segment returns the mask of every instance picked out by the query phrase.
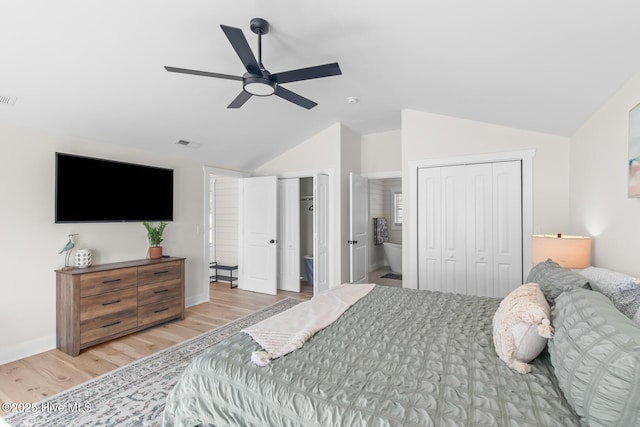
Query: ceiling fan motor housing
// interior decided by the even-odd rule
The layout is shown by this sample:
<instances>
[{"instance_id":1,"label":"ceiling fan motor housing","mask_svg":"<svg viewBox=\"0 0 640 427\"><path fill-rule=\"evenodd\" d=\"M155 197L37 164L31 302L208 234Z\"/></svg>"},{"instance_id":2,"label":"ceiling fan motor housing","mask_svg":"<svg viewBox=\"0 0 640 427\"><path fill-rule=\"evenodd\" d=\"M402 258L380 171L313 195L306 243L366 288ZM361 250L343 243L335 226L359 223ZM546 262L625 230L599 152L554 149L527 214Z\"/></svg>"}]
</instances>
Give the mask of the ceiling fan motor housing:
<instances>
[{"instance_id":1,"label":"ceiling fan motor housing","mask_svg":"<svg viewBox=\"0 0 640 427\"><path fill-rule=\"evenodd\" d=\"M267 71L263 71L263 75L257 75L249 73L245 73L243 76L243 89L247 92L253 95L258 96L267 96L271 95L275 93L277 84L270 79L270 75Z\"/></svg>"}]
</instances>

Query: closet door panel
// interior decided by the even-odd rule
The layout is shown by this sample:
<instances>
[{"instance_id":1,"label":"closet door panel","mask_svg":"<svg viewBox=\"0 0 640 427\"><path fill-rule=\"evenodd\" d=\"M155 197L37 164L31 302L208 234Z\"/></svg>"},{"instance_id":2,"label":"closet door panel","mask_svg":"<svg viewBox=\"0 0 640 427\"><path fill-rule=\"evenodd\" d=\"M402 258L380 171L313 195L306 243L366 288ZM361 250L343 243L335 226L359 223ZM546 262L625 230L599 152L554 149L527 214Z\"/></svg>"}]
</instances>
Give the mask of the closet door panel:
<instances>
[{"instance_id":1,"label":"closet door panel","mask_svg":"<svg viewBox=\"0 0 640 427\"><path fill-rule=\"evenodd\" d=\"M521 185L521 165L519 161L493 163L493 188L494 200L493 207L494 213L493 217L495 233L494 270L494 296L499 297L505 296L522 283L522 208Z\"/></svg>"},{"instance_id":2,"label":"closet door panel","mask_svg":"<svg viewBox=\"0 0 640 427\"><path fill-rule=\"evenodd\" d=\"M441 175L442 183L442 201L443 245L444 272L443 284L447 292L467 293L466 262L466 211L467 207L465 193L466 181L465 176L465 166L442 167Z\"/></svg>"},{"instance_id":3,"label":"closet door panel","mask_svg":"<svg viewBox=\"0 0 640 427\"><path fill-rule=\"evenodd\" d=\"M425 290L444 290L442 284L442 255L441 232L441 189L440 168L423 168L418 171L418 188L420 193L418 199L418 271L418 288Z\"/></svg>"},{"instance_id":4,"label":"closet door panel","mask_svg":"<svg viewBox=\"0 0 640 427\"><path fill-rule=\"evenodd\" d=\"M467 204L466 221L467 225L466 234L467 264L467 293L472 295L493 296L494 292L493 287L494 280L493 273L493 205L492 164L486 164L466 165L466 190Z\"/></svg>"}]
</instances>

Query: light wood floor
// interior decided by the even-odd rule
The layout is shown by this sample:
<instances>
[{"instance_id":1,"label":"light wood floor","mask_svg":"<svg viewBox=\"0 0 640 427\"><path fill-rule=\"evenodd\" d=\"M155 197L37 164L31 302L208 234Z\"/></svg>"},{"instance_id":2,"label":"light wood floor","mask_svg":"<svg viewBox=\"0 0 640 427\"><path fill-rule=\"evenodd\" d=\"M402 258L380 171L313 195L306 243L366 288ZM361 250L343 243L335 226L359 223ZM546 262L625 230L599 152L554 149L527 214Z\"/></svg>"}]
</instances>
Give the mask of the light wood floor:
<instances>
[{"instance_id":1,"label":"light wood floor","mask_svg":"<svg viewBox=\"0 0 640 427\"><path fill-rule=\"evenodd\" d=\"M0 366L0 402L23 403L36 402L77 385L88 380L197 335L216 328L235 319L245 316L287 297L309 299L313 296L311 286L303 286L301 293L279 291L277 296L266 295L230 288L227 282L217 282L211 284L210 302L186 308L186 318L135 333L82 350L79 356L73 358L60 350L52 350L6 364ZM0 409L0 416L4 414Z\"/></svg>"}]
</instances>

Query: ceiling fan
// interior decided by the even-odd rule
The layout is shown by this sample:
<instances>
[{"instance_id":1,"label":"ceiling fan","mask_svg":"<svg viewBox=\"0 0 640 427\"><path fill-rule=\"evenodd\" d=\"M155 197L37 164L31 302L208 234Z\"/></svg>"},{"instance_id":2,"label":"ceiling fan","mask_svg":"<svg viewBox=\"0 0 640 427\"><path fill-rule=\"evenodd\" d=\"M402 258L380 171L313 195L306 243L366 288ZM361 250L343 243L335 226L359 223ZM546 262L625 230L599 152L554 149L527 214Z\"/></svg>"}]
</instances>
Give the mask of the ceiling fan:
<instances>
[{"instance_id":1,"label":"ceiling fan","mask_svg":"<svg viewBox=\"0 0 640 427\"><path fill-rule=\"evenodd\" d=\"M266 20L259 18L253 18L250 22L250 27L253 32L258 35L258 58L257 61L241 29L224 25L220 26L242 62L247 71L243 76L238 76L165 66L166 71L173 72L242 81L243 91L226 108L239 108L253 96L269 96L273 94L307 109L315 107L316 103L281 86L281 84L342 74L337 62L271 74L265 68L262 63L262 55L261 36L269 32L269 24Z\"/></svg>"}]
</instances>

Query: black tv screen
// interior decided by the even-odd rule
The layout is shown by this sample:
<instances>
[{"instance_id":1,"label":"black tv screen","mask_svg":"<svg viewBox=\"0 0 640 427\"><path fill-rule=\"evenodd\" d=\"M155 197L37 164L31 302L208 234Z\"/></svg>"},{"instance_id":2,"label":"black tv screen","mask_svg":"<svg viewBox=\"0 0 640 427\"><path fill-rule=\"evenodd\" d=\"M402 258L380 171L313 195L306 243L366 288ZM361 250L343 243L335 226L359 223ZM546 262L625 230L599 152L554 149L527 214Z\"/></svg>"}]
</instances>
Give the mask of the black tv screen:
<instances>
[{"instance_id":1,"label":"black tv screen","mask_svg":"<svg viewBox=\"0 0 640 427\"><path fill-rule=\"evenodd\" d=\"M80 156L56 152L55 203L55 223L95 222L120 222L173 221L173 170L169 169Z\"/></svg>"}]
</instances>

